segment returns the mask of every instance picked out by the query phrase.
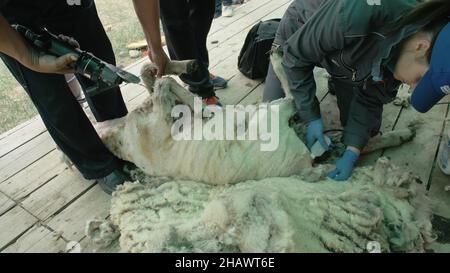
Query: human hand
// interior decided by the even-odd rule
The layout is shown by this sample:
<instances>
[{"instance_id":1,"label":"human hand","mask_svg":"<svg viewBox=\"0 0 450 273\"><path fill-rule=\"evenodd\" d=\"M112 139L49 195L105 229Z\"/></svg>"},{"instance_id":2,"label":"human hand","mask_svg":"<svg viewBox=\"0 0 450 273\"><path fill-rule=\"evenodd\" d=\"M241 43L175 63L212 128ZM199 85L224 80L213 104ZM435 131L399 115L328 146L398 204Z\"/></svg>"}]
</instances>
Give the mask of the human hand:
<instances>
[{"instance_id":1,"label":"human hand","mask_svg":"<svg viewBox=\"0 0 450 273\"><path fill-rule=\"evenodd\" d=\"M155 66L153 72L158 78L163 76L165 73L166 67L169 61L169 59L167 55L162 48L160 49L151 51L150 54L150 59Z\"/></svg>"},{"instance_id":2,"label":"human hand","mask_svg":"<svg viewBox=\"0 0 450 273\"><path fill-rule=\"evenodd\" d=\"M30 68L38 72L44 73L48 73L65 74L74 73L73 63L77 61L78 56L70 53L59 57L38 52L34 49L30 47ZM76 48L80 47L79 43L73 38L63 35L59 35L58 38Z\"/></svg>"},{"instance_id":3,"label":"human hand","mask_svg":"<svg viewBox=\"0 0 450 273\"><path fill-rule=\"evenodd\" d=\"M342 157L337 161L335 170L334 170L328 174L328 177L336 181L346 181L350 177L353 170L355 164L359 157L359 154L349 149L347 149L344 153Z\"/></svg>"},{"instance_id":4,"label":"human hand","mask_svg":"<svg viewBox=\"0 0 450 273\"><path fill-rule=\"evenodd\" d=\"M31 69L38 72L45 73L65 74L74 73L73 63L77 61L78 57L73 54L68 54L58 57L37 52L32 48L31 57L31 63L29 67Z\"/></svg>"},{"instance_id":5,"label":"human hand","mask_svg":"<svg viewBox=\"0 0 450 273\"><path fill-rule=\"evenodd\" d=\"M308 149L311 149L314 144L318 141L326 151L330 148L325 138L324 133L324 128L323 119L319 118L308 123L307 127L306 142Z\"/></svg>"}]
</instances>

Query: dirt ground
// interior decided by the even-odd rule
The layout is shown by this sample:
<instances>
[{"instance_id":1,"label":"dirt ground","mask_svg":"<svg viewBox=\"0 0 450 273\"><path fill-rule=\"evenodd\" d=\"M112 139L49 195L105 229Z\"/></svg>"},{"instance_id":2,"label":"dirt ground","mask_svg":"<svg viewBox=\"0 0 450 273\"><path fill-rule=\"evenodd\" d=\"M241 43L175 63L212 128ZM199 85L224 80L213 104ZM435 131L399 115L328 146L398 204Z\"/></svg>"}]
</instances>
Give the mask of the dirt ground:
<instances>
[{"instance_id":1,"label":"dirt ground","mask_svg":"<svg viewBox=\"0 0 450 273\"><path fill-rule=\"evenodd\" d=\"M118 66L127 66L136 60L129 57L126 45L144 38L140 25L133 9L132 1L95 0L95 2L102 22L112 43L116 57ZM23 88L17 83L4 64L0 60L0 134L35 116L37 113L34 107Z\"/></svg>"}]
</instances>

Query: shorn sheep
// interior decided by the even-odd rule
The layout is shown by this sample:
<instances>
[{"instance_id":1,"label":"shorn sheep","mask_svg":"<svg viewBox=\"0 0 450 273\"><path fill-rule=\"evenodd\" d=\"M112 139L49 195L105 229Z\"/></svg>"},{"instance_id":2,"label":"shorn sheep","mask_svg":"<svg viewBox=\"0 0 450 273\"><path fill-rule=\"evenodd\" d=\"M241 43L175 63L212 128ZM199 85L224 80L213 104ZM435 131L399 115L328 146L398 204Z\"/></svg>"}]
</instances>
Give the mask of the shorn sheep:
<instances>
[{"instance_id":1,"label":"shorn sheep","mask_svg":"<svg viewBox=\"0 0 450 273\"><path fill-rule=\"evenodd\" d=\"M280 100L267 105L262 105L253 108L254 112L248 111L242 107L237 107L233 109L236 119L225 119L226 108L214 107L216 122L218 118L218 112L223 113L223 126L232 128L233 133L233 140L225 140L225 129L222 138L209 140L174 140L173 126L176 121L172 116L173 107L180 104L188 107L191 122L196 118L195 114L202 114L202 110L194 114L194 102L195 96L186 90L170 77L166 77L156 81L152 74L152 65L146 65L142 71L142 78L149 92L149 98L139 107L121 120L113 120L114 126L106 126L113 129L102 133L104 142L113 153L120 158L132 162L150 176L170 176L175 178L215 184L231 184L244 181L269 177L286 177L297 173L303 169L312 165L312 160L306 147L289 125L289 119L295 112L295 107L292 100ZM267 142L260 132L259 127L255 140L249 140L250 129L247 128L242 136L247 140L238 140L237 133L239 128L249 127L253 124L260 125L265 122L270 127L270 117L276 114L279 118L279 125L276 129L277 133L277 148L270 151L263 151L262 147ZM180 67L186 70L195 66L193 62L172 62L167 69L169 73L181 72ZM215 120L199 118L203 128L209 128L209 123ZM192 126L191 131L184 127L183 130L194 133L198 128L194 121L186 126ZM237 113L242 114L243 119L238 122ZM274 105L277 113L270 111Z\"/></svg>"},{"instance_id":2,"label":"shorn sheep","mask_svg":"<svg viewBox=\"0 0 450 273\"><path fill-rule=\"evenodd\" d=\"M279 140L277 149L270 151L261 151L261 145L264 140L174 140L173 125L180 119L172 116L173 106L180 104L187 105L194 120L194 97L169 76L158 80L153 77L151 64L142 69L142 76L149 92L149 97L144 103L125 118L107 123L102 133L105 144L118 157L135 163L140 169L134 172L139 181L125 183L113 194L110 221L93 221L88 224L87 233L93 241L106 245L120 234L120 249L125 252L357 252L424 251L425 246L433 240L428 201L423 186L417 183L417 177L391 165L387 159L382 158L373 166L356 169L351 179L345 183L336 183L325 177L330 165L313 166L311 157L306 147L289 125L289 120L295 112L295 107L291 99L287 98L270 103L279 107ZM168 70L176 74L189 71L194 66L192 62L170 63ZM248 114L243 122L248 127L254 117ZM414 134L402 132L400 143ZM201 124L206 124L211 119L203 119ZM269 122L273 115L267 114ZM235 128L243 125L238 123ZM398 143L399 137L394 138Z\"/></svg>"}]
</instances>

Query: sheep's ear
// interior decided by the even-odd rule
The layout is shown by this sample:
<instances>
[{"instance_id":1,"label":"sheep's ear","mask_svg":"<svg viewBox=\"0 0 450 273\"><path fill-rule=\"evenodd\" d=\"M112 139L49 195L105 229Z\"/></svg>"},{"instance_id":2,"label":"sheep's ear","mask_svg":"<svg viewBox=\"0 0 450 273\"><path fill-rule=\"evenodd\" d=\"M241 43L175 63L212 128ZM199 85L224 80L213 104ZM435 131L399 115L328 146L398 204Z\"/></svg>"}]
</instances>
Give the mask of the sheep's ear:
<instances>
[{"instance_id":1,"label":"sheep's ear","mask_svg":"<svg viewBox=\"0 0 450 273\"><path fill-rule=\"evenodd\" d=\"M154 93L153 92L155 82L156 78L155 73L155 67L153 64L149 63L143 66L141 70L141 77L146 87L150 94Z\"/></svg>"}]
</instances>

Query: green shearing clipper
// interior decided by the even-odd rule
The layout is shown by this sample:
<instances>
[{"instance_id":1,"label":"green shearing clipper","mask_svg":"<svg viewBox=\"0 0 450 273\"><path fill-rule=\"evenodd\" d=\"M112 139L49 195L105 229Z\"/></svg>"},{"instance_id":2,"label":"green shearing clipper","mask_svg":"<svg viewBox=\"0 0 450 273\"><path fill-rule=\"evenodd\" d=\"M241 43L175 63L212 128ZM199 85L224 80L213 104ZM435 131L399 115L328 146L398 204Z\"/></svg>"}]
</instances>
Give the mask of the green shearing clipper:
<instances>
[{"instance_id":1,"label":"green shearing clipper","mask_svg":"<svg viewBox=\"0 0 450 273\"><path fill-rule=\"evenodd\" d=\"M90 79L96 83L96 86L89 87L86 93L92 96L106 91L114 87L118 86L123 82L139 84L140 82L140 78L115 66L101 60L90 53L79 49L62 40L57 36L53 34L46 29L41 34L37 34L24 26L15 24L12 27L40 52L58 57L68 54L75 54L78 58L73 67L76 73L80 74Z\"/></svg>"}]
</instances>

